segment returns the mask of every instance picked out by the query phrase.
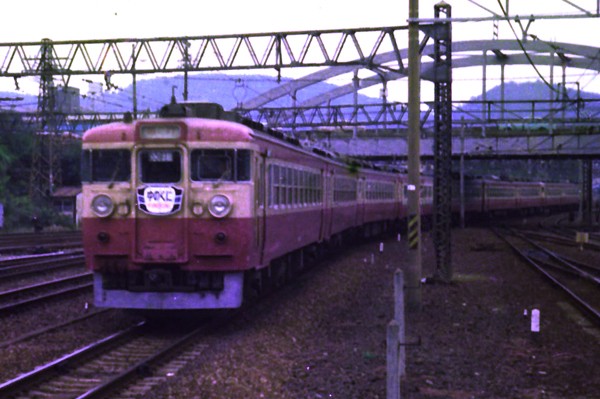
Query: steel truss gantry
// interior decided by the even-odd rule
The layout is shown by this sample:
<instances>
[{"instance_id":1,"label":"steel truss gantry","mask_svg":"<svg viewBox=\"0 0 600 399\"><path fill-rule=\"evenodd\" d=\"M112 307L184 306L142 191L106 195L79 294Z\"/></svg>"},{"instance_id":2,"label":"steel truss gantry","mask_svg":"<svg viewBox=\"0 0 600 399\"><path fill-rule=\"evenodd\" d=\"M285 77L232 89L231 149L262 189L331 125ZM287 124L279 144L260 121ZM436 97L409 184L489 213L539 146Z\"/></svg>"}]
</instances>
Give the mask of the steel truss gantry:
<instances>
[{"instance_id":1,"label":"steel truss gantry","mask_svg":"<svg viewBox=\"0 0 600 399\"><path fill-rule=\"evenodd\" d=\"M50 194L54 185L60 182L59 169L54 167L59 154L56 141L54 116L56 111L52 92L55 77L67 88L73 75L103 74L107 88L113 86L111 79L115 74L131 74L133 78L133 115L137 118L136 77L142 74L183 72L186 77L183 99L187 99L187 72L212 71L234 69L275 69L280 77L281 69L286 67L345 66L376 68L374 60L380 52L391 52L395 55L398 72L404 71L404 64L399 49L399 33L407 27L393 27L314 31L212 36L74 41L53 41L45 39L40 42L14 43L0 43L0 77L13 77L17 86L19 77L41 76L40 103L37 125L44 131L36 134L30 189L32 195L42 193ZM45 137L47 151L40 145Z\"/></svg>"},{"instance_id":2,"label":"steel truss gantry","mask_svg":"<svg viewBox=\"0 0 600 399\"><path fill-rule=\"evenodd\" d=\"M51 76L63 85L68 87L73 76L102 75L109 87L113 76L120 74L138 75L156 73L182 73L208 71L273 69L280 72L284 68L307 67L326 68L290 83L283 83L272 91L260 95L242 104L245 110L258 109L263 118L258 118L272 127L294 127L300 117L306 127L339 122L343 125L368 125L401 123L406 113L405 105L397 103L386 103L373 113L374 105L357 105L348 113L348 106L332 106L337 108L323 108L328 101L345 94L393 79L405 78L407 73L406 26L393 27L211 36L63 41L44 40L39 42L13 43L0 43L0 76L17 80L29 76L40 76L45 67L41 60L44 53L51 64ZM452 68L475 66L493 66L523 65L530 62L561 67L564 73L567 67L600 71L600 48L532 40L520 43L515 40L476 40L452 44L452 52L464 54L453 62ZM269 102L282 96L294 96L296 91L316 82L361 69L373 71L373 76L343 86L317 97L304 100L291 110L267 108ZM435 69L429 60L434 51L433 45L421 45L423 78L432 80ZM482 105L480 116L481 124L491 123L489 109ZM72 122L74 117L55 113L54 117ZM91 117L93 123L112 118ZM272 116L284 114L286 118L268 118ZM529 57L524 57L523 48L529 53ZM360 121L358 115L368 115Z\"/></svg>"},{"instance_id":3,"label":"steel truss gantry","mask_svg":"<svg viewBox=\"0 0 600 399\"><path fill-rule=\"evenodd\" d=\"M380 53L392 51L395 55L399 71L403 71L404 63L400 51L401 34L406 30L406 26L346 29L332 30L246 34L213 36L165 37L142 39L112 39L102 40L56 41L51 42L55 74L63 79L63 83L67 86L72 75L104 74L108 78L115 74L138 74L213 71L255 69L280 69L290 67L317 67L343 65L374 67L374 60ZM0 43L0 76L19 78L27 76L38 76L40 72L39 54L48 41L17 43Z\"/></svg>"},{"instance_id":4,"label":"steel truss gantry","mask_svg":"<svg viewBox=\"0 0 600 399\"><path fill-rule=\"evenodd\" d=\"M406 105L399 103L330 105L331 100L371 86L406 77L407 50L404 44L406 27L380 28L219 36L166 38L14 43L0 43L0 77L20 78L40 75L42 67L39 61L44 48L49 48L52 59L52 74L66 87L73 75L103 75L109 88L112 77L118 74L137 75L168 72L191 72L246 69L277 69L311 66L325 68L294 80L283 83L272 89L242 103L239 110L253 119L275 128L292 129L299 127L312 128L329 125L332 121L341 127L380 124L393 125L400 121L406 122ZM453 62L452 69L482 66L484 70L493 66L527 65L532 61L539 65L562 67L564 83L566 68L585 69L600 72L600 48L558 42L528 41L520 44L515 40L476 40L453 43L453 53L461 56ZM361 68L373 71L373 75L338 87L321 95L295 103L293 107L272 107L269 103L286 96L293 97L300 90L322 81L355 71ZM503 103L483 100L479 115L472 114L482 126L487 123L503 123L490 112L498 109L504 118L512 118L509 111L504 112ZM433 80L433 45L425 45L425 39L422 44L422 79ZM563 107L560 99L548 96L545 106L551 114L552 103L556 102L559 112ZM433 110L430 104L430 110L423 115L424 121ZM530 57L523 55L522 45ZM100 121L104 118L91 118Z\"/></svg>"}]
</instances>

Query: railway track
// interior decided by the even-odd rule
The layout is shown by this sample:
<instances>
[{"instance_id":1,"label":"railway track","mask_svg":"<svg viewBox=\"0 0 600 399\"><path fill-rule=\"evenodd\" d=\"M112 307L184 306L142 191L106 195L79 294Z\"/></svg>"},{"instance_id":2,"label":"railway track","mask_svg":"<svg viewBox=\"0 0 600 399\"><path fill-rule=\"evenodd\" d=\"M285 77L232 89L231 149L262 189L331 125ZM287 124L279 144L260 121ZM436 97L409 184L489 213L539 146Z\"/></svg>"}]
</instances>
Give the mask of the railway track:
<instances>
[{"instance_id":1,"label":"railway track","mask_svg":"<svg viewBox=\"0 0 600 399\"><path fill-rule=\"evenodd\" d=\"M52 253L40 255L28 255L8 259L0 260L0 280L21 278L42 273L46 274L48 272L81 266L83 269L84 261L83 251L79 249L66 252Z\"/></svg>"},{"instance_id":2,"label":"railway track","mask_svg":"<svg viewBox=\"0 0 600 399\"><path fill-rule=\"evenodd\" d=\"M1 292L0 293L0 315L4 313L15 311L27 306L38 303L43 302L59 297L92 290L92 274L87 272L75 275L61 278L46 282L38 283Z\"/></svg>"},{"instance_id":3,"label":"railway track","mask_svg":"<svg viewBox=\"0 0 600 399\"><path fill-rule=\"evenodd\" d=\"M540 235L529 232L522 232L512 229L493 229L494 233L502 239L526 261L556 286L560 288L595 324L600 325L600 296L598 295L600 283L600 268L595 265L591 265L571 259L541 245L538 241Z\"/></svg>"},{"instance_id":4,"label":"railway track","mask_svg":"<svg viewBox=\"0 0 600 399\"><path fill-rule=\"evenodd\" d=\"M577 231L563 228L552 228L544 227L543 230L520 230L526 235L537 240L564 246L577 247L596 251L600 251L600 241L594 239L592 235L589 235L590 240L586 243L578 243L576 240Z\"/></svg>"},{"instance_id":5,"label":"railway track","mask_svg":"<svg viewBox=\"0 0 600 399\"><path fill-rule=\"evenodd\" d=\"M70 326L89 319L99 315L104 314L111 311L111 309L102 309L93 311L82 316L76 317L63 322L58 323L32 331L26 333L20 336L1 342L0 343L0 349L14 345L32 338Z\"/></svg>"},{"instance_id":6,"label":"railway track","mask_svg":"<svg viewBox=\"0 0 600 399\"><path fill-rule=\"evenodd\" d=\"M596 251L600 251L600 233L592 231L588 228L577 228L573 225L573 221L566 215L554 215L549 217L544 221L540 223L540 227L544 230L540 231L532 231L527 234L537 234L541 240L556 242L561 245L578 246L584 249L590 249ZM577 233L587 233L588 242L583 243L577 243Z\"/></svg>"},{"instance_id":7,"label":"railway track","mask_svg":"<svg viewBox=\"0 0 600 399\"><path fill-rule=\"evenodd\" d=\"M198 327L161 328L142 322L133 327L107 337L39 367L14 379L0 384L0 398L98 398L102 397L119 398L130 398L139 397L177 372L191 359L200 357L208 346L202 342L202 335L210 333L230 320L237 313L233 312L214 319Z\"/></svg>"},{"instance_id":8,"label":"railway track","mask_svg":"<svg viewBox=\"0 0 600 399\"><path fill-rule=\"evenodd\" d=\"M59 249L78 248L82 248L82 235L80 231L64 231L62 232L19 233L11 234L0 234L0 254L3 255L18 253L46 252Z\"/></svg>"}]
</instances>

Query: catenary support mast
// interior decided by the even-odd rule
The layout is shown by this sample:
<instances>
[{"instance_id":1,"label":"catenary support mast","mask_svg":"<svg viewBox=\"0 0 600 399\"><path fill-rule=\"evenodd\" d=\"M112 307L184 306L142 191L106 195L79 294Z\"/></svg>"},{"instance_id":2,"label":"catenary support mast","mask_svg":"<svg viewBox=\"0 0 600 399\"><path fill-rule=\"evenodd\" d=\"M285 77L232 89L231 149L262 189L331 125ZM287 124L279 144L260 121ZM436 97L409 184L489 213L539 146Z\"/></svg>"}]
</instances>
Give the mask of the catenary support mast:
<instances>
[{"instance_id":1,"label":"catenary support mast","mask_svg":"<svg viewBox=\"0 0 600 399\"><path fill-rule=\"evenodd\" d=\"M435 114L434 119L434 190L433 235L436 254L436 277L445 282L450 282L453 273L451 256L452 182L452 67L451 23L438 22L433 25L434 55ZM438 19L442 17L451 18L451 6L443 1L434 6L435 18Z\"/></svg>"},{"instance_id":2,"label":"catenary support mast","mask_svg":"<svg viewBox=\"0 0 600 399\"><path fill-rule=\"evenodd\" d=\"M37 68L40 78L40 88L38 100L37 117L38 122L36 126L38 130L34 132L32 155L32 165L30 175L29 193L32 198L37 198L51 195L54 189L61 185L62 179L60 164L60 155L61 147L60 138L57 133L56 94L53 80L55 72L53 43L48 39L44 39L36 60Z\"/></svg>"},{"instance_id":3,"label":"catenary support mast","mask_svg":"<svg viewBox=\"0 0 600 399\"><path fill-rule=\"evenodd\" d=\"M409 247L406 286L406 303L409 310L420 310L422 299L420 284L422 269L421 244L420 175L420 60L419 47L418 0L410 0L409 4L408 61L408 136L408 208L408 243Z\"/></svg>"}]
</instances>

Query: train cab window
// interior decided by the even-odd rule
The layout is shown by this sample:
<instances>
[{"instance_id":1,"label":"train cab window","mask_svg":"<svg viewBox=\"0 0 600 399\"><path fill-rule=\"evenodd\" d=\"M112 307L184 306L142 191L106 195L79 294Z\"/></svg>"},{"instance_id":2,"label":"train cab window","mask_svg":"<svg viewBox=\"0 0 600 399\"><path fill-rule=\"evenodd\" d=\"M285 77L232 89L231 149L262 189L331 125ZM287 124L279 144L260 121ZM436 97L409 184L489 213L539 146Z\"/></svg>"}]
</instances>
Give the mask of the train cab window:
<instances>
[{"instance_id":1,"label":"train cab window","mask_svg":"<svg viewBox=\"0 0 600 399\"><path fill-rule=\"evenodd\" d=\"M250 177L251 152L248 150L226 149L198 149L191 152L191 179L194 181L212 181L216 180L223 181L249 181Z\"/></svg>"},{"instance_id":2,"label":"train cab window","mask_svg":"<svg viewBox=\"0 0 600 399\"><path fill-rule=\"evenodd\" d=\"M110 150L84 150L82 154L81 171L82 182L105 182L128 181L131 177L131 151L124 149L112 149Z\"/></svg>"},{"instance_id":3,"label":"train cab window","mask_svg":"<svg viewBox=\"0 0 600 399\"><path fill-rule=\"evenodd\" d=\"M181 154L179 150L161 149L149 149L140 151L139 157L140 173L141 180L146 183L172 183L181 181Z\"/></svg>"}]
</instances>

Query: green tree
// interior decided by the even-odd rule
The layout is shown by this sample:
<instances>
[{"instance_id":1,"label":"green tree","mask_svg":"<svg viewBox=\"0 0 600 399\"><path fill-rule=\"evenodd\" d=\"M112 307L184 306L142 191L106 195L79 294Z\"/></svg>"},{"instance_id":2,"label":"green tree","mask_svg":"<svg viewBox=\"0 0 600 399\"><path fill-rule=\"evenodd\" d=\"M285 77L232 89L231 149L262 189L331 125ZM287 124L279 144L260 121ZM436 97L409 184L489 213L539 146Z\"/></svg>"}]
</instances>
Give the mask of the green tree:
<instances>
[{"instance_id":1,"label":"green tree","mask_svg":"<svg viewBox=\"0 0 600 399\"><path fill-rule=\"evenodd\" d=\"M64 220L54 210L50 200L43 199L34 203L29 196L29 183L31 167L31 158L34 135L34 129L25 123L19 114L14 112L0 112L0 201L4 206L4 230L25 229L31 228L32 216L37 216L45 225L56 224L63 224ZM78 151L77 143L73 149L69 148L69 162L66 163L66 167L77 175L79 168L79 162L74 161L75 155Z\"/></svg>"}]
</instances>

